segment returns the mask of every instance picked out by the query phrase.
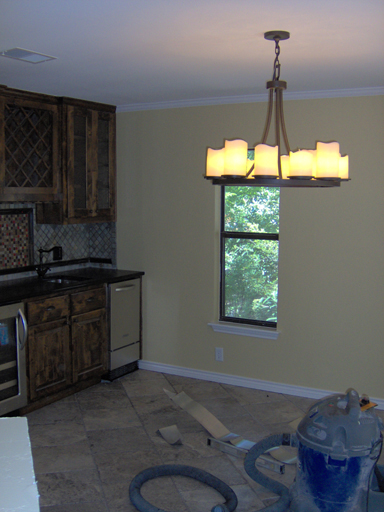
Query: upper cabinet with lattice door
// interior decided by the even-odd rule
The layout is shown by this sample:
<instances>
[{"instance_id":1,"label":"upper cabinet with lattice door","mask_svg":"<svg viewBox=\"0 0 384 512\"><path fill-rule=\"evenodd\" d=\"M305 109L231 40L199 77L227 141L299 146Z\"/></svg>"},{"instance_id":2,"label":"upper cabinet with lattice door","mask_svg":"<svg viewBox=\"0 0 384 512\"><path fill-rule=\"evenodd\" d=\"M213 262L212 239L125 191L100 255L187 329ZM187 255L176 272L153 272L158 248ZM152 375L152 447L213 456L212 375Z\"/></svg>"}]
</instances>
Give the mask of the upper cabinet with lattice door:
<instances>
[{"instance_id":1,"label":"upper cabinet with lattice door","mask_svg":"<svg viewBox=\"0 0 384 512\"><path fill-rule=\"evenodd\" d=\"M58 101L55 97L31 93L26 93L1 86L0 91L0 201L52 201L58 199L60 190L59 162L60 158L59 133L59 112Z\"/></svg>"}]
</instances>

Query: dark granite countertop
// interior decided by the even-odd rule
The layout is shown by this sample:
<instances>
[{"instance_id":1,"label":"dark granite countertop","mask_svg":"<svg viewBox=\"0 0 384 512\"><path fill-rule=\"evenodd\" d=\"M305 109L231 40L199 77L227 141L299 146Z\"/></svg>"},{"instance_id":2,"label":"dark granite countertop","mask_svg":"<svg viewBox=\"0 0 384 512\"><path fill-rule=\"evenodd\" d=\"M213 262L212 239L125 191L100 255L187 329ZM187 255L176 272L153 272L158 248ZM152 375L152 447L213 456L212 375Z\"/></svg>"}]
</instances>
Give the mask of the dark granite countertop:
<instances>
[{"instance_id":1,"label":"dark granite countertop","mask_svg":"<svg viewBox=\"0 0 384 512\"><path fill-rule=\"evenodd\" d=\"M63 271L55 268L55 272L48 272L45 278L41 279L34 277L21 278L0 282L0 305L5 305L19 302L36 297L41 297L52 294L63 292L67 292L88 286L107 283L108 284L134 279L145 274L141 271L121 270L92 267L89 267L80 269ZM57 276L61 278L61 282L51 280Z\"/></svg>"}]
</instances>

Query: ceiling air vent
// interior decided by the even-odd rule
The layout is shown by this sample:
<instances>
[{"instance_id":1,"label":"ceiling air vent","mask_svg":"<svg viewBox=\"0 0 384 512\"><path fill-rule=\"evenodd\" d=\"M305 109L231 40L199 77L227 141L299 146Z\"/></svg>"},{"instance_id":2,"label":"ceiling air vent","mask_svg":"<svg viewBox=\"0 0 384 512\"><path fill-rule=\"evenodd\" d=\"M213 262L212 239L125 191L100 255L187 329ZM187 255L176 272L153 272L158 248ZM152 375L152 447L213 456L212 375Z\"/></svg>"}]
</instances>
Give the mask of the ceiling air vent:
<instances>
[{"instance_id":1,"label":"ceiling air vent","mask_svg":"<svg viewBox=\"0 0 384 512\"><path fill-rule=\"evenodd\" d=\"M16 47L5 51L0 52L0 56L2 56L31 63L35 64L51 60L57 59L57 57L47 55L28 50L21 48Z\"/></svg>"}]
</instances>

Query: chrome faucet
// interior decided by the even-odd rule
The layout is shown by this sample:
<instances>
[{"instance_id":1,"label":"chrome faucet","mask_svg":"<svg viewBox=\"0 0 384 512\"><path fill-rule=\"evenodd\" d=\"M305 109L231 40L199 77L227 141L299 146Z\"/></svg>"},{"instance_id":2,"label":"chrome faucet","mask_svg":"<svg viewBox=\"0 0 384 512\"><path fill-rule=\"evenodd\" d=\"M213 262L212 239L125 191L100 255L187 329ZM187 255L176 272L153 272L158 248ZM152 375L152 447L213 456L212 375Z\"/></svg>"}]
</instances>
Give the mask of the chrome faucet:
<instances>
[{"instance_id":1,"label":"chrome faucet","mask_svg":"<svg viewBox=\"0 0 384 512\"><path fill-rule=\"evenodd\" d=\"M50 269L47 265L43 263L42 258L43 260L43 253L48 253L53 252L53 260L61 260L62 258L62 247L60 246L55 246L48 250L45 250L41 248L38 250L39 254L39 264L35 269L37 273L39 278L43 278Z\"/></svg>"}]
</instances>

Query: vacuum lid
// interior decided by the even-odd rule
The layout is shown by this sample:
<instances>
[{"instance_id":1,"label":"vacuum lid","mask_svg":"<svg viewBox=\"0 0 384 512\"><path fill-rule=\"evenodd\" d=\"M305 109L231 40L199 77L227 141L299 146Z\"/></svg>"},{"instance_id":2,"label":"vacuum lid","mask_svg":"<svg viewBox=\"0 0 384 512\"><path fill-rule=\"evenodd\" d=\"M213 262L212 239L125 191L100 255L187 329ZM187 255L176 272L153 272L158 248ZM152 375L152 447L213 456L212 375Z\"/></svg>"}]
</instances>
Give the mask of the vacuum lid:
<instances>
[{"instance_id":1,"label":"vacuum lid","mask_svg":"<svg viewBox=\"0 0 384 512\"><path fill-rule=\"evenodd\" d=\"M346 457L371 455L372 459L380 454L382 440L381 431L383 424L381 420L376 414L373 408L362 410L358 393L354 389L350 389L344 394L332 395L314 404L300 423L297 430L297 437L300 442L311 448L330 455L334 458L341 459Z\"/></svg>"}]
</instances>

